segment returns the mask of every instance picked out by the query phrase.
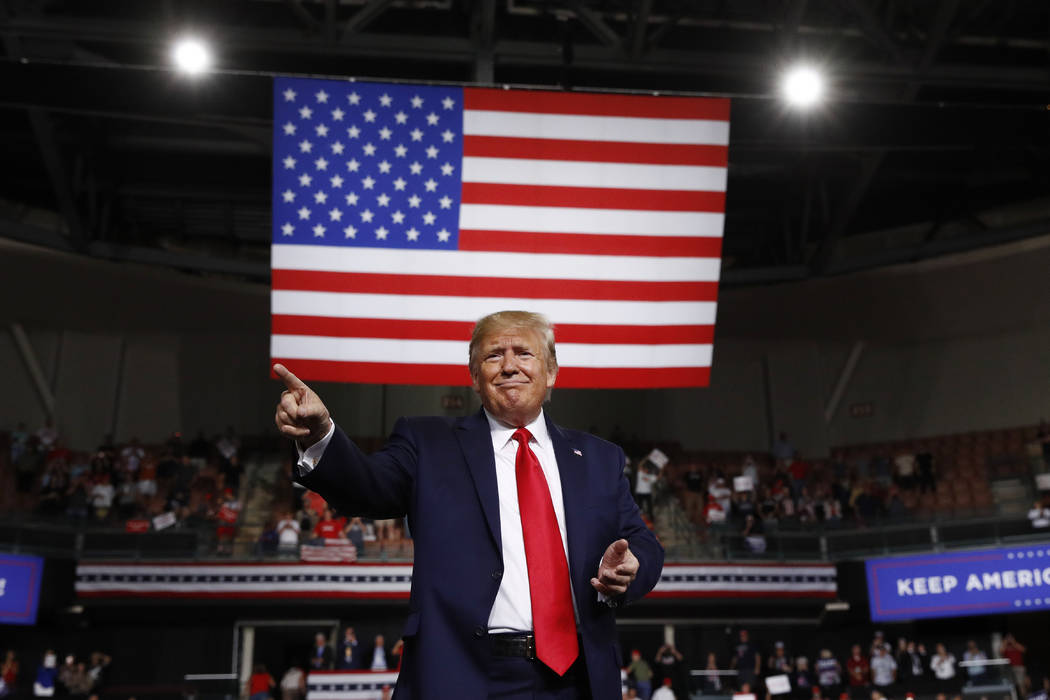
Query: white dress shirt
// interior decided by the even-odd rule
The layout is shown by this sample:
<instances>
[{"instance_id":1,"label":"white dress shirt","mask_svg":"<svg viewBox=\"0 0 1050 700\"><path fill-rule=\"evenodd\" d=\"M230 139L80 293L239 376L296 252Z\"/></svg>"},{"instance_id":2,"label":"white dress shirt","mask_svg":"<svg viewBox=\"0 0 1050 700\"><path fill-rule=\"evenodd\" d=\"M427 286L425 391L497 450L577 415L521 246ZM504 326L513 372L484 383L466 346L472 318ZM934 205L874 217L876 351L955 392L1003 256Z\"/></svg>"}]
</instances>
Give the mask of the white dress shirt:
<instances>
[{"instance_id":1,"label":"white dress shirt","mask_svg":"<svg viewBox=\"0 0 1050 700\"><path fill-rule=\"evenodd\" d=\"M488 627L494 632L517 631L531 631L533 627L528 573L518 500L515 463L518 443L511 437L517 428L504 426L485 410L492 440L496 471L503 561L503 577L489 616ZM539 416L526 427L532 435L529 445L539 462L547 483L557 521L563 547L567 554L567 541L563 498L559 469L542 410ZM334 424L324 438L305 450L299 449L299 465L303 475L313 469L321 458L334 432ZM598 600L608 603L606 595L598 594ZM578 621L575 597L573 595L573 608Z\"/></svg>"}]
</instances>

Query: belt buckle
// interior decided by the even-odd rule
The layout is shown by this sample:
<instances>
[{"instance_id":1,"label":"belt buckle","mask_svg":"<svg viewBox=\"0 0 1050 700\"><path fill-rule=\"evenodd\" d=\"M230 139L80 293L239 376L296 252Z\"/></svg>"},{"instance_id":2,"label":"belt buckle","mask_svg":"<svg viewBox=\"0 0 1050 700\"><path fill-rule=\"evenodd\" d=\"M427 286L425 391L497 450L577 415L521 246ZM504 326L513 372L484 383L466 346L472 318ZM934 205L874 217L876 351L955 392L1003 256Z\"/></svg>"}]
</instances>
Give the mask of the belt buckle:
<instances>
[{"instance_id":1,"label":"belt buckle","mask_svg":"<svg viewBox=\"0 0 1050 700\"><path fill-rule=\"evenodd\" d=\"M534 634L528 634L525 638L525 658L529 660L536 660L536 647Z\"/></svg>"}]
</instances>

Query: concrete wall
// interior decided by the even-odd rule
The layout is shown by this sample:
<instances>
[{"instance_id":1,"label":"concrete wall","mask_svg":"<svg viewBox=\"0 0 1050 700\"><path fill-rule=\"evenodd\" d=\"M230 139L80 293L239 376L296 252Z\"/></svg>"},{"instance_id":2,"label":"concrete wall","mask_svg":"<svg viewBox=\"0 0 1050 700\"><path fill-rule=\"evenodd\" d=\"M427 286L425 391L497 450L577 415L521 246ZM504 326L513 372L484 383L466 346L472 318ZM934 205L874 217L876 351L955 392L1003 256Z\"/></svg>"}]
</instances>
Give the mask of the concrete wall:
<instances>
[{"instance_id":1,"label":"concrete wall","mask_svg":"<svg viewBox=\"0 0 1050 700\"><path fill-rule=\"evenodd\" d=\"M764 449L774 430L785 430L805 454L824 454L833 445L1032 423L1050 412L1050 241L1049 237L966 255L835 278L768 287L728 289L721 294L711 387L703 389L617 391L557 390L550 410L562 424L608 435L617 425L629 434L681 442L689 448ZM216 432L231 424L240 432L257 434L271 429L273 408L282 387L268 376L268 288L153 268L98 262L0 241L0 323L0 362L5 370L7 401L0 402L0 428L24 419L31 427L42 423L44 410L9 330L12 323L22 324L55 397L60 428L73 445L90 448L114 428L118 439L160 440L173 430ZM463 413L477 409L477 400L467 388L317 384L334 416L351 434L375 435L387 432L398 415L443 414L442 396L456 393L465 399ZM866 348L832 421L825 424L823 413L852 345L859 340ZM872 417L851 418L849 405L871 402Z\"/></svg>"}]
</instances>

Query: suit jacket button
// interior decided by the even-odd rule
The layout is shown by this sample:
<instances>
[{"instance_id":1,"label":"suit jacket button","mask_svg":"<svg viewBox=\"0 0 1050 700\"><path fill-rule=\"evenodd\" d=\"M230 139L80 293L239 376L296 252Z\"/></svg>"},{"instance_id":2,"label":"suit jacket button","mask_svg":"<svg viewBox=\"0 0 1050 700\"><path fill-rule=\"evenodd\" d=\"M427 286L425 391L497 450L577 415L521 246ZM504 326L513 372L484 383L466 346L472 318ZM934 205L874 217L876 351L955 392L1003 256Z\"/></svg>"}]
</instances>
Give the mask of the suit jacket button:
<instances>
[{"instance_id":1,"label":"suit jacket button","mask_svg":"<svg viewBox=\"0 0 1050 700\"><path fill-rule=\"evenodd\" d=\"M491 575L493 580L499 581L502 578L503 572L502 570L494 570Z\"/></svg>"},{"instance_id":2,"label":"suit jacket button","mask_svg":"<svg viewBox=\"0 0 1050 700\"><path fill-rule=\"evenodd\" d=\"M481 626L477 626L474 631L474 637L481 639L485 634L485 629Z\"/></svg>"}]
</instances>

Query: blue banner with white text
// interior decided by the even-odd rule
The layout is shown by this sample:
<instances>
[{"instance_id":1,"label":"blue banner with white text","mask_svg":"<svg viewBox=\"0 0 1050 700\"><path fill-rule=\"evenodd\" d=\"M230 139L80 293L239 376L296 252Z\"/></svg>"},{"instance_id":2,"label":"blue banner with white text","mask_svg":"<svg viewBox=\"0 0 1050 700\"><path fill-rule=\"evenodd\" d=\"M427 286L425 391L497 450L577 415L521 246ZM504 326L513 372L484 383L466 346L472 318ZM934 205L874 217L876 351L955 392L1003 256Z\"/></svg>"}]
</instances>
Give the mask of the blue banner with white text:
<instances>
[{"instance_id":1,"label":"blue banner with white text","mask_svg":"<svg viewBox=\"0 0 1050 700\"><path fill-rule=\"evenodd\" d=\"M32 625L36 623L38 601L44 562L40 557L6 554L0 554L0 624L13 624Z\"/></svg>"},{"instance_id":2,"label":"blue banner with white text","mask_svg":"<svg viewBox=\"0 0 1050 700\"><path fill-rule=\"evenodd\" d=\"M907 620L921 618L998 614L1050 609L1050 542L1013 547L872 559L866 561L866 569L871 619L875 621Z\"/></svg>"}]
</instances>

